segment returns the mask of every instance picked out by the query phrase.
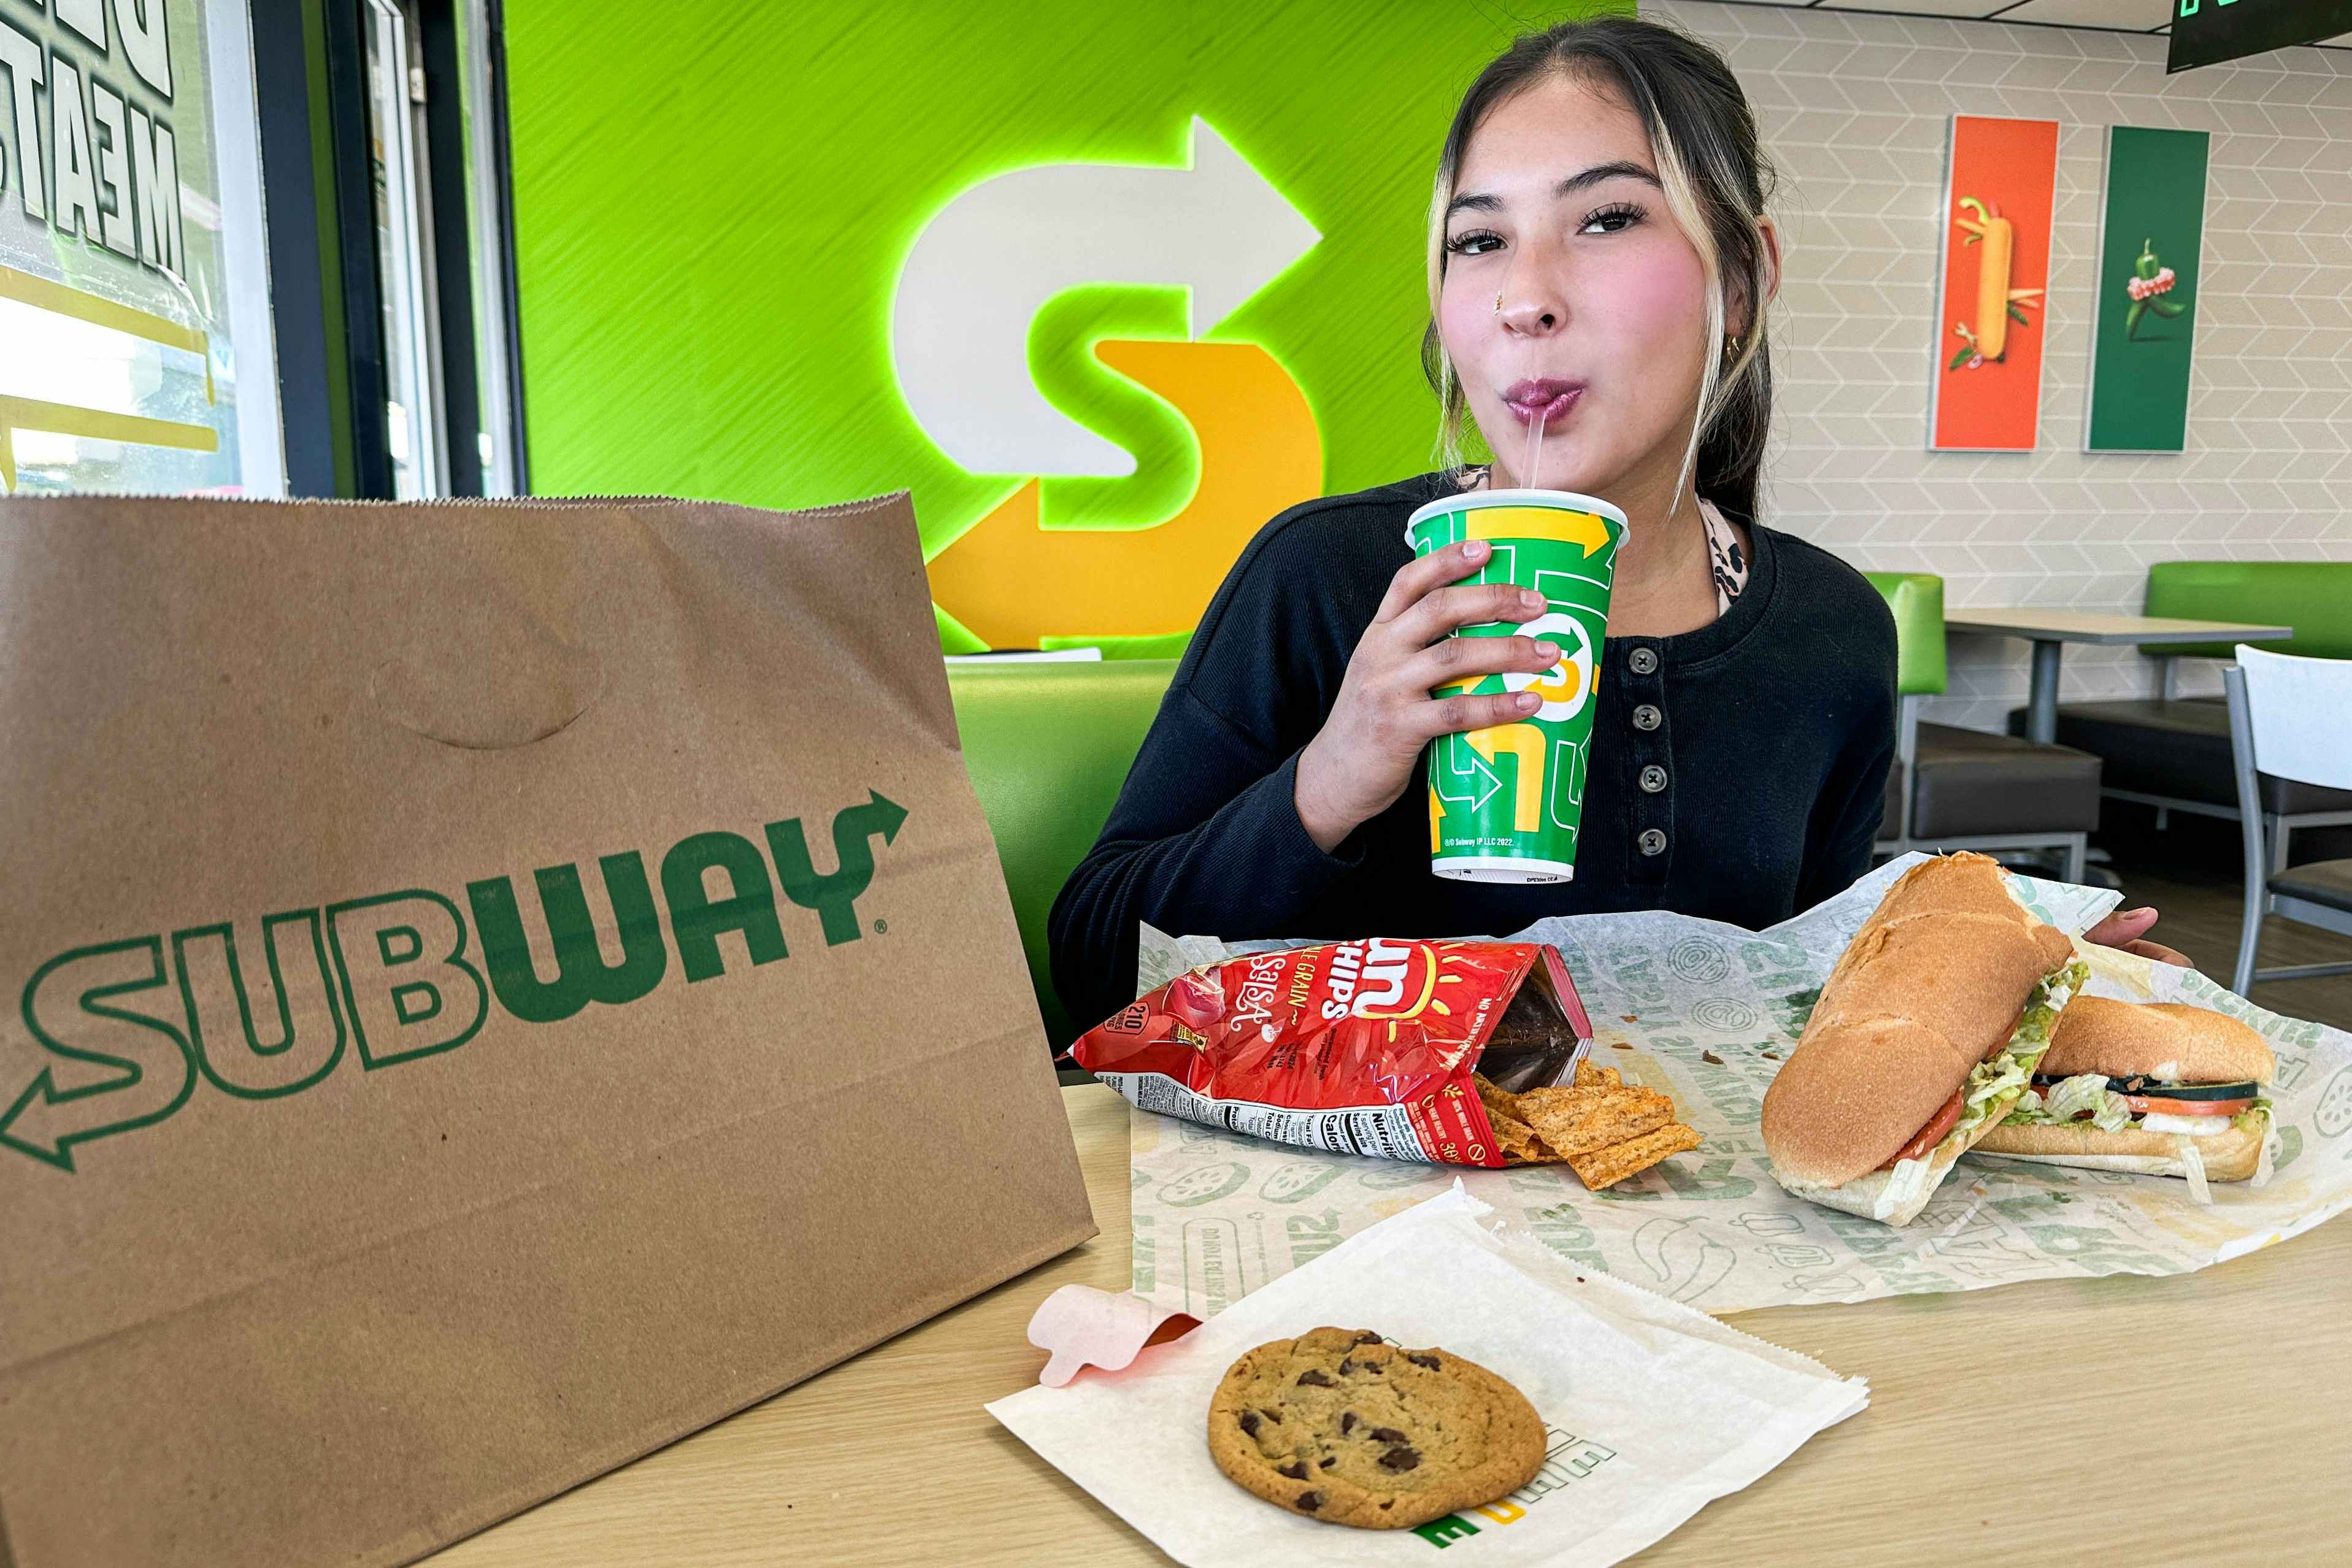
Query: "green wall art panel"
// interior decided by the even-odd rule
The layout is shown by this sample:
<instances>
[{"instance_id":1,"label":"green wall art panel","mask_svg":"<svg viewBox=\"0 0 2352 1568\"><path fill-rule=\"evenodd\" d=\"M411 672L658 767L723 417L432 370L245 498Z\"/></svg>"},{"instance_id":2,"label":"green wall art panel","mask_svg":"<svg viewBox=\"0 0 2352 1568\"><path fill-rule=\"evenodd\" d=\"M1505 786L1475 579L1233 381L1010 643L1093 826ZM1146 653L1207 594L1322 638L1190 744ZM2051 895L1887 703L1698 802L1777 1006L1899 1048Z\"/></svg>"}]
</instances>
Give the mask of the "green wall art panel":
<instances>
[{"instance_id":1,"label":"green wall art panel","mask_svg":"<svg viewBox=\"0 0 2352 1568\"><path fill-rule=\"evenodd\" d=\"M2085 447L2089 451L2176 452L2184 451L2201 271L2201 248L2210 139L2208 132L2109 126Z\"/></svg>"}]
</instances>

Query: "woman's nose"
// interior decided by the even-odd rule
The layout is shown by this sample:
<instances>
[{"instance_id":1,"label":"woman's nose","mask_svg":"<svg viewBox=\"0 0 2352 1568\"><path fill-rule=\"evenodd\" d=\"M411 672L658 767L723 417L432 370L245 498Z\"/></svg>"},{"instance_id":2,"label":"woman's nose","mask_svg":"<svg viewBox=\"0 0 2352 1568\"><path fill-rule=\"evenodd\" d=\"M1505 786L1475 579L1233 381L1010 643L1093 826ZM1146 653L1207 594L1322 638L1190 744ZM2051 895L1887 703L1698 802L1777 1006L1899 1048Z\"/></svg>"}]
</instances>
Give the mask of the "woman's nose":
<instances>
[{"instance_id":1,"label":"woman's nose","mask_svg":"<svg viewBox=\"0 0 2352 1568\"><path fill-rule=\"evenodd\" d=\"M1526 336L1545 335L1557 331L1566 317L1564 304L1558 297L1541 289L1528 287L1516 287L1508 280L1496 298L1496 313L1506 331L1512 334Z\"/></svg>"}]
</instances>

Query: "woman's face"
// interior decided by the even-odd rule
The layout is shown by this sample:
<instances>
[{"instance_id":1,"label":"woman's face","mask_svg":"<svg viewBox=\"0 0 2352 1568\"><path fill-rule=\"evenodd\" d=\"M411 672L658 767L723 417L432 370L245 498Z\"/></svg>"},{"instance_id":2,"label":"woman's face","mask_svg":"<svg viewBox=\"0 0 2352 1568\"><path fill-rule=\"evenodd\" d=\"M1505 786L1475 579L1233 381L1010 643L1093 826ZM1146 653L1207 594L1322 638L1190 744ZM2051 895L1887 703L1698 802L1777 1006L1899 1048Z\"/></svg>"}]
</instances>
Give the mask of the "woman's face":
<instances>
[{"instance_id":1,"label":"woman's face","mask_svg":"<svg viewBox=\"0 0 2352 1568\"><path fill-rule=\"evenodd\" d=\"M1470 136L1445 223L1446 270L1440 296L1439 331L1464 387L1469 409L1497 460L1496 482L1574 490L1636 505L1669 507L1694 421L1707 340L1705 275L1698 254L1667 213L1645 131L1616 92L1556 74L1493 108ZM1538 474L1522 473L1532 424L1546 426Z\"/></svg>"}]
</instances>

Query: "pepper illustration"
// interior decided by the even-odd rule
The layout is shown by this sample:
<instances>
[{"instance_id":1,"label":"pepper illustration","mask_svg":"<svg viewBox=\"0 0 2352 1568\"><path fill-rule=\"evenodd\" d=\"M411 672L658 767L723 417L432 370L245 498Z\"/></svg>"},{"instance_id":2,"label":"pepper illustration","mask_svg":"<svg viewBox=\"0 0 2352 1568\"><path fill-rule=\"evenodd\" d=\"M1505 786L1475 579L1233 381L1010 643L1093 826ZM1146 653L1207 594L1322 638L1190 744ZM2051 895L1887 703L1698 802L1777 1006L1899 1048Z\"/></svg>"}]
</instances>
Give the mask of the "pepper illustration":
<instances>
[{"instance_id":1,"label":"pepper illustration","mask_svg":"<svg viewBox=\"0 0 2352 1568\"><path fill-rule=\"evenodd\" d=\"M1955 331L1965 342L1948 366L1948 371L1979 367L1985 361L2001 361L2005 356L2007 328L2011 318L2021 324L2032 324L2021 306L2039 301L2045 289L2010 288L2014 248L2014 226L1978 198L1961 197L1958 206L1976 210L1978 222L1958 217L1954 222L1969 236L1963 244L1985 243L1981 256L1976 327L1972 330L1964 322L1955 322Z\"/></svg>"},{"instance_id":2,"label":"pepper illustration","mask_svg":"<svg viewBox=\"0 0 2352 1568\"><path fill-rule=\"evenodd\" d=\"M2162 266L2152 247L2152 239L2143 238L2143 251L2135 261L2135 276L2126 281L2126 292L2133 302L2126 319L2126 338L2136 337L2137 330L2146 313L2151 310L2167 319L2180 317L2188 308L2183 302L2160 298L2173 289L2177 280L2173 268Z\"/></svg>"}]
</instances>

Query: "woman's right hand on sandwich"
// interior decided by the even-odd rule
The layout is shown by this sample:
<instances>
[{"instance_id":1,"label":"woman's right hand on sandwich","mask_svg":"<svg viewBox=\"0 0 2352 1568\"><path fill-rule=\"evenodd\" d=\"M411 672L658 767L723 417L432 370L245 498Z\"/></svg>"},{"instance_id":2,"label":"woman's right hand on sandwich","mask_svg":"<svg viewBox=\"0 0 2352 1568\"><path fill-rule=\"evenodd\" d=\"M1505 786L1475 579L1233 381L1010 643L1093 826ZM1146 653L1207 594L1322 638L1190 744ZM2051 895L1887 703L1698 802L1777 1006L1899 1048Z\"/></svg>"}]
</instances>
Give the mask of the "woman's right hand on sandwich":
<instances>
[{"instance_id":1,"label":"woman's right hand on sandwich","mask_svg":"<svg viewBox=\"0 0 2352 1568\"><path fill-rule=\"evenodd\" d=\"M2149 906L2111 913L2082 933L2085 941L2177 966L2194 968L2189 956L2163 944L2143 939L2157 921L2158 912Z\"/></svg>"},{"instance_id":2,"label":"woman's right hand on sandwich","mask_svg":"<svg viewBox=\"0 0 2352 1568\"><path fill-rule=\"evenodd\" d=\"M1329 853L1357 826L1392 805L1412 782L1423 749L1435 736L1510 723L1532 712L1541 700L1532 692L1431 696L1433 687L1494 674L1546 671L1560 659L1557 645L1523 637L1449 637L1459 626L1496 622L1522 623L1544 613L1541 595L1507 584L1466 585L1459 581L1483 567L1491 547L1484 541L1471 541L1447 547L1402 567L1353 653L1329 716L1298 757L1294 794L1300 820L1316 845Z\"/></svg>"}]
</instances>

